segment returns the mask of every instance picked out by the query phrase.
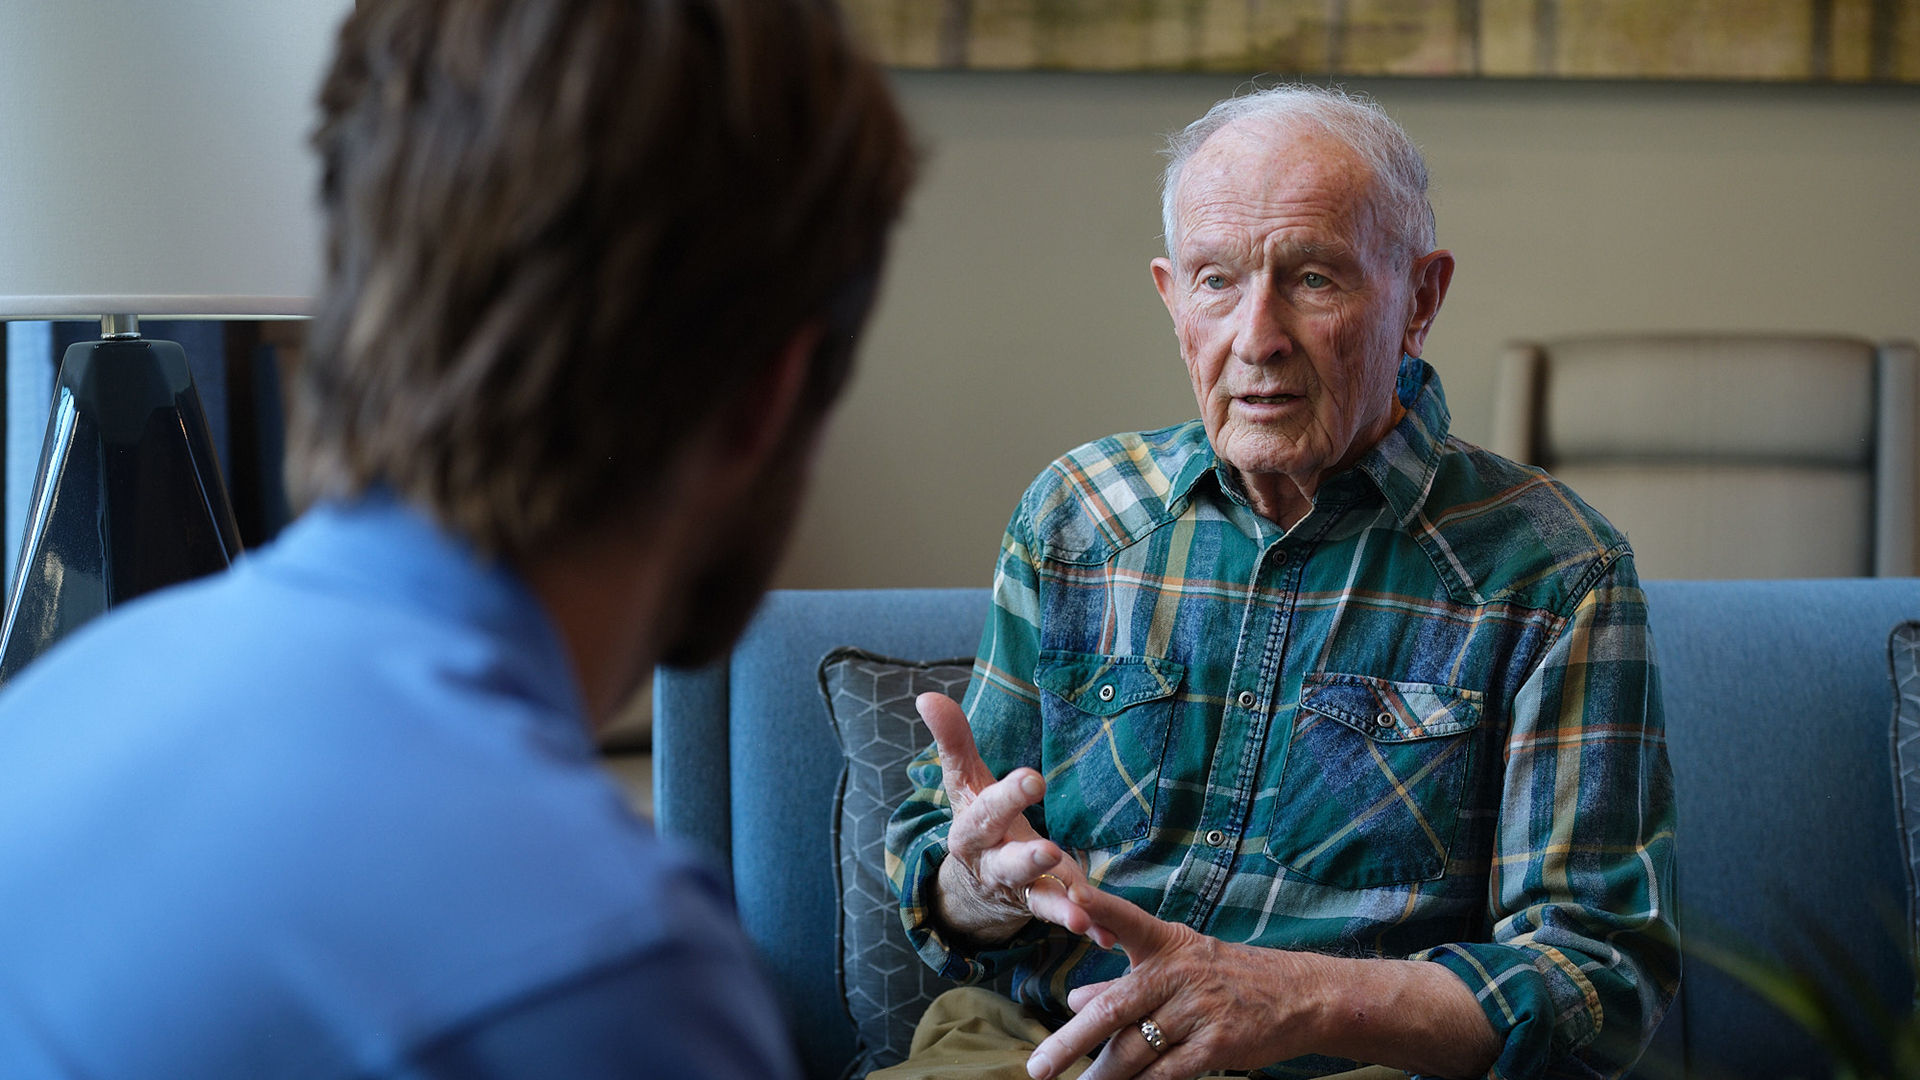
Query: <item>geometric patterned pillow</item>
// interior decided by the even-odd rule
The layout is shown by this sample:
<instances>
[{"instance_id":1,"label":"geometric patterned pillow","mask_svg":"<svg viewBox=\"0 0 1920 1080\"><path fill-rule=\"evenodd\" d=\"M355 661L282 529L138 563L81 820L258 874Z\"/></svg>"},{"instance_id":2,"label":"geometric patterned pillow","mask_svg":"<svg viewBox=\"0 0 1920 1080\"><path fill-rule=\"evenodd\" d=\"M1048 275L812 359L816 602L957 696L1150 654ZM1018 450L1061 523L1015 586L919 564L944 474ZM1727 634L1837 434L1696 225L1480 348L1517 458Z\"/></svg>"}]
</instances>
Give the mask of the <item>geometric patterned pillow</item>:
<instances>
[{"instance_id":1,"label":"geometric patterned pillow","mask_svg":"<svg viewBox=\"0 0 1920 1080\"><path fill-rule=\"evenodd\" d=\"M847 647L830 652L819 665L819 683L846 762L835 804L833 835L836 881L841 902L837 963L842 999L858 1036L858 1057L851 1076L903 1061L908 1052L915 1024L933 997L953 985L933 972L909 945L884 868L884 831L890 815L911 790L904 766L932 739L913 706L920 692L941 692L958 699L968 685L972 658L923 663L895 660Z\"/></svg>"},{"instance_id":2,"label":"geometric patterned pillow","mask_svg":"<svg viewBox=\"0 0 1920 1080\"><path fill-rule=\"evenodd\" d=\"M1895 779L1895 801L1908 863L1908 913L1916 956L1920 956L1920 622L1905 622L1894 628L1890 638L1889 649L1895 704L1892 736ZM1916 1000L1920 1002L1920 987L1916 987Z\"/></svg>"}]
</instances>

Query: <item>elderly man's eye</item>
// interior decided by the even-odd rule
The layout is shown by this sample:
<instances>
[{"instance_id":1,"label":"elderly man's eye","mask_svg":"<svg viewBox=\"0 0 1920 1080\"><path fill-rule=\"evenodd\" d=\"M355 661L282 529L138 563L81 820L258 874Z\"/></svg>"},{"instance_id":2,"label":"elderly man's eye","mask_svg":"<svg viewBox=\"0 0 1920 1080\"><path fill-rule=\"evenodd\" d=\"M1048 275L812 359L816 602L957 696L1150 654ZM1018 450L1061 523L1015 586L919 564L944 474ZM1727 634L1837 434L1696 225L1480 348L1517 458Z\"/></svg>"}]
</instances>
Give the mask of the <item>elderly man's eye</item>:
<instances>
[{"instance_id":1,"label":"elderly man's eye","mask_svg":"<svg viewBox=\"0 0 1920 1080\"><path fill-rule=\"evenodd\" d=\"M1330 279L1318 273L1308 272L1303 277L1302 281L1309 289L1319 289L1331 284Z\"/></svg>"},{"instance_id":2,"label":"elderly man's eye","mask_svg":"<svg viewBox=\"0 0 1920 1080\"><path fill-rule=\"evenodd\" d=\"M1207 275L1202 279L1202 283L1205 288L1212 290L1217 290L1224 289L1227 285L1227 280L1223 275L1217 273Z\"/></svg>"}]
</instances>

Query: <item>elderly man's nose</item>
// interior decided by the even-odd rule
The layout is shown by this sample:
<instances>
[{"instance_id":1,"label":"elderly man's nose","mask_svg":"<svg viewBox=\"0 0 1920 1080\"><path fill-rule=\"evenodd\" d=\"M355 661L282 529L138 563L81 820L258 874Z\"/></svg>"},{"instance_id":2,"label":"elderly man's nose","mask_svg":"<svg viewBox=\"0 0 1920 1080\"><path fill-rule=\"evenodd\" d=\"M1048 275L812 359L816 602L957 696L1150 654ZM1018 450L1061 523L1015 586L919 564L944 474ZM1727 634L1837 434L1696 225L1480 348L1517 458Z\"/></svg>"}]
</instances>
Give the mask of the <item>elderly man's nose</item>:
<instances>
[{"instance_id":1,"label":"elderly man's nose","mask_svg":"<svg viewBox=\"0 0 1920 1080\"><path fill-rule=\"evenodd\" d=\"M1244 362L1257 364L1285 358L1293 352L1293 342L1287 316L1287 306L1277 298L1267 294L1257 292L1249 295L1239 307L1235 338L1235 355Z\"/></svg>"}]
</instances>

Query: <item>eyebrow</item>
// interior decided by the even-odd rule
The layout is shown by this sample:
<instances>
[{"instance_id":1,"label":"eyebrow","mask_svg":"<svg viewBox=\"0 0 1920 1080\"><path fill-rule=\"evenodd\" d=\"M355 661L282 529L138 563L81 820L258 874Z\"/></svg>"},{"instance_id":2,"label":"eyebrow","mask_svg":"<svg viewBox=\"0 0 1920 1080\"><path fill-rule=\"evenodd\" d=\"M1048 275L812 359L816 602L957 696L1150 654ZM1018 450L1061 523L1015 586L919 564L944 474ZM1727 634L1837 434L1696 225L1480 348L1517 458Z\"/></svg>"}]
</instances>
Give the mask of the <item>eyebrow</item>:
<instances>
[{"instance_id":1,"label":"eyebrow","mask_svg":"<svg viewBox=\"0 0 1920 1080\"><path fill-rule=\"evenodd\" d=\"M1352 245L1295 239L1283 239L1275 243L1270 249L1282 265L1316 261L1328 263L1341 263L1358 257ZM1190 272L1210 264L1223 261L1238 262L1244 254L1238 250L1229 253L1225 250L1239 245L1196 243L1183 237L1182 250L1175 263L1183 269Z\"/></svg>"},{"instance_id":2,"label":"eyebrow","mask_svg":"<svg viewBox=\"0 0 1920 1080\"><path fill-rule=\"evenodd\" d=\"M1308 241L1283 240L1274 245L1274 252L1284 260L1296 262L1317 260L1332 262L1352 257L1354 253L1351 247L1345 244L1331 244Z\"/></svg>"}]
</instances>

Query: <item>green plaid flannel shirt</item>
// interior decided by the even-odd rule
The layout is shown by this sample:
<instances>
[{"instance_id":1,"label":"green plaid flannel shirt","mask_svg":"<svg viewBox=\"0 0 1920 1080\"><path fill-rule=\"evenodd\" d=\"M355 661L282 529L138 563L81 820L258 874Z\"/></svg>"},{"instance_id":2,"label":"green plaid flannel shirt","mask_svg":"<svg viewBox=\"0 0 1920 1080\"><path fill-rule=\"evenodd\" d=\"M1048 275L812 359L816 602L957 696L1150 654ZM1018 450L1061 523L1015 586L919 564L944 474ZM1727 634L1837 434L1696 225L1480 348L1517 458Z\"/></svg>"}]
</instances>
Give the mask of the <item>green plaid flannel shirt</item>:
<instances>
[{"instance_id":1,"label":"green plaid flannel shirt","mask_svg":"<svg viewBox=\"0 0 1920 1080\"><path fill-rule=\"evenodd\" d=\"M1031 765L1050 783L1033 824L1074 855L1099 887L1221 940L1271 947L1423 959L1444 965L1473 989L1504 1046L1494 1077L1617 1075L1638 1055L1676 990L1680 965L1672 909L1674 812L1658 685L1644 599L1624 536L1552 478L1449 437L1446 402L1432 367L1408 357L1398 379L1407 417L1354 467L1323 484L1310 513L1287 532L1255 514L1198 423L1094 441L1060 458L1028 489L1003 540L991 612L964 704L983 756L996 775ZM915 789L888 825L888 866L909 935L927 963L956 981L976 981L1012 963L1016 997L1060 1017L1070 988L1122 974L1125 957L1039 923L1002 949L973 955L944 940L928 914L951 815L931 748L908 767ZM1321 1075L1352 1063L1300 1058L1262 1070L1276 1076Z\"/></svg>"}]
</instances>

